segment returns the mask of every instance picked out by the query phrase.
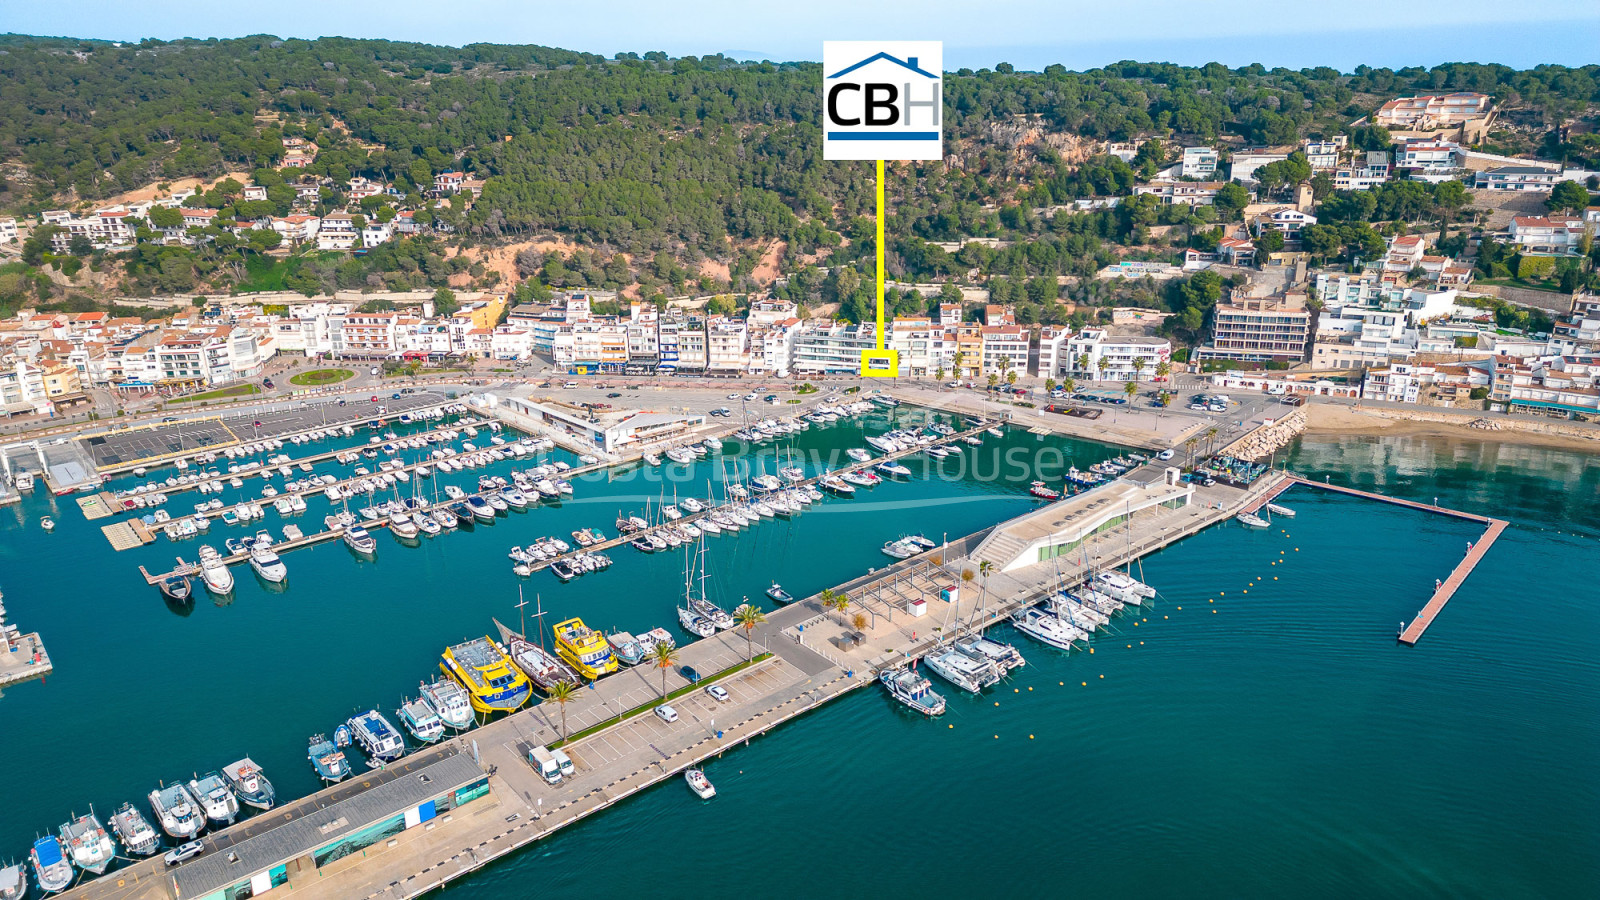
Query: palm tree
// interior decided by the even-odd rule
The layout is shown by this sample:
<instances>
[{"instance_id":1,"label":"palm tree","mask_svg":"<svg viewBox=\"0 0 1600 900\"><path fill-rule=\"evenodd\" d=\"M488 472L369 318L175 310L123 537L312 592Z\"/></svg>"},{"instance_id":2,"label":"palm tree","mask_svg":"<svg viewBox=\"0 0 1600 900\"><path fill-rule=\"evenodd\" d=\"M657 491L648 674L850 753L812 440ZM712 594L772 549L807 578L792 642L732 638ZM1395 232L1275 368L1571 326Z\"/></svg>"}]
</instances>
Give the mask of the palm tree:
<instances>
[{"instance_id":1,"label":"palm tree","mask_svg":"<svg viewBox=\"0 0 1600 900\"><path fill-rule=\"evenodd\" d=\"M988 376L988 381L987 379L988 386L992 388L996 386L999 380L999 376L996 374L991 372Z\"/></svg>"},{"instance_id":2,"label":"palm tree","mask_svg":"<svg viewBox=\"0 0 1600 900\"><path fill-rule=\"evenodd\" d=\"M1171 375L1171 365L1169 361L1165 360L1160 360L1155 367L1155 374L1158 379L1164 380Z\"/></svg>"},{"instance_id":3,"label":"palm tree","mask_svg":"<svg viewBox=\"0 0 1600 900\"><path fill-rule=\"evenodd\" d=\"M960 378L965 352L958 349L954 354L952 360L956 377Z\"/></svg>"},{"instance_id":4,"label":"palm tree","mask_svg":"<svg viewBox=\"0 0 1600 900\"><path fill-rule=\"evenodd\" d=\"M662 699L665 700L667 695L667 674L679 657L677 649L663 643L657 643L652 647L651 658L656 666L662 671Z\"/></svg>"},{"instance_id":5,"label":"palm tree","mask_svg":"<svg viewBox=\"0 0 1600 900\"><path fill-rule=\"evenodd\" d=\"M1212 443L1219 431L1218 427L1213 426L1208 429L1206 433L1208 450L1206 455L1210 456L1212 451Z\"/></svg>"},{"instance_id":6,"label":"palm tree","mask_svg":"<svg viewBox=\"0 0 1600 900\"><path fill-rule=\"evenodd\" d=\"M1185 442L1189 452L1189 468L1193 470L1195 459L1195 449L1198 444L1198 438L1194 437L1190 437Z\"/></svg>"},{"instance_id":7,"label":"palm tree","mask_svg":"<svg viewBox=\"0 0 1600 900\"><path fill-rule=\"evenodd\" d=\"M1078 386L1074 378L1070 377L1067 377L1062 380L1061 385L1064 391L1070 393L1075 392Z\"/></svg>"},{"instance_id":8,"label":"palm tree","mask_svg":"<svg viewBox=\"0 0 1600 900\"><path fill-rule=\"evenodd\" d=\"M832 599L832 608L841 614L840 623L842 626L846 623L842 615L848 610L851 600L846 592L837 592Z\"/></svg>"},{"instance_id":9,"label":"palm tree","mask_svg":"<svg viewBox=\"0 0 1600 900\"><path fill-rule=\"evenodd\" d=\"M577 690L577 685L570 681L563 680L555 684L546 692L548 701L554 702L558 705L561 715L561 731L563 744L567 738L567 725L565 713L565 706L574 696Z\"/></svg>"},{"instance_id":10,"label":"palm tree","mask_svg":"<svg viewBox=\"0 0 1600 900\"><path fill-rule=\"evenodd\" d=\"M1103 380L1106 372L1111 366L1111 361L1109 357L1102 356L1098 361L1097 365L1100 372L1101 379Z\"/></svg>"},{"instance_id":11,"label":"palm tree","mask_svg":"<svg viewBox=\"0 0 1600 900\"><path fill-rule=\"evenodd\" d=\"M1006 380L1008 384L1014 386L1018 378L1017 372L1013 371L1008 371L1006 375Z\"/></svg>"},{"instance_id":12,"label":"palm tree","mask_svg":"<svg viewBox=\"0 0 1600 900\"><path fill-rule=\"evenodd\" d=\"M734 618L737 624L744 630L747 641L747 659L753 660L753 628L766 621L764 613L756 606L747 602L734 611Z\"/></svg>"},{"instance_id":13,"label":"palm tree","mask_svg":"<svg viewBox=\"0 0 1600 900\"><path fill-rule=\"evenodd\" d=\"M1077 370L1080 372L1089 372L1090 360L1090 354L1083 352L1077 358Z\"/></svg>"},{"instance_id":14,"label":"palm tree","mask_svg":"<svg viewBox=\"0 0 1600 900\"><path fill-rule=\"evenodd\" d=\"M1128 399L1131 401L1138 391L1138 384L1134 381L1130 380L1124 384L1124 392Z\"/></svg>"},{"instance_id":15,"label":"palm tree","mask_svg":"<svg viewBox=\"0 0 1600 900\"><path fill-rule=\"evenodd\" d=\"M1056 386L1056 380L1052 377L1047 377L1044 385L1047 392L1053 392Z\"/></svg>"},{"instance_id":16,"label":"palm tree","mask_svg":"<svg viewBox=\"0 0 1600 900\"><path fill-rule=\"evenodd\" d=\"M1135 356L1131 361L1131 366L1134 372L1134 380L1137 381L1146 363L1144 357Z\"/></svg>"},{"instance_id":17,"label":"palm tree","mask_svg":"<svg viewBox=\"0 0 1600 900\"><path fill-rule=\"evenodd\" d=\"M945 370L942 364L936 368L935 376L936 375L936 381L943 382L945 375Z\"/></svg>"},{"instance_id":18,"label":"palm tree","mask_svg":"<svg viewBox=\"0 0 1600 900\"><path fill-rule=\"evenodd\" d=\"M819 593L819 598L822 608L825 612L833 609L836 592L831 588L825 588Z\"/></svg>"},{"instance_id":19,"label":"palm tree","mask_svg":"<svg viewBox=\"0 0 1600 900\"><path fill-rule=\"evenodd\" d=\"M979 607L986 605L987 583L988 578L993 570L993 563L989 560L985 559L979 561L978 572L982 579L980 599Z\"/></svg>"}]
</instances>

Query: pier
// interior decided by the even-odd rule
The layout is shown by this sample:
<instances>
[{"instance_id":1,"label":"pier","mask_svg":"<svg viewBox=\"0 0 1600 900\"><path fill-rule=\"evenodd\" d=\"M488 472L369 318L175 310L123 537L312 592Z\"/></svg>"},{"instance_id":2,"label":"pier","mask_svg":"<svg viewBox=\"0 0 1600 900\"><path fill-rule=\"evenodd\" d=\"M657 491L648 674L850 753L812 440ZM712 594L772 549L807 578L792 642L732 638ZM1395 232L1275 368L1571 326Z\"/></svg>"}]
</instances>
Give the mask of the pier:
<instances>
[{"instance_id":1,"label":"pier","mask_svg":"<svg viewBox=\"0 0 1600 900\"><path fill-rule=\"evenodd\" d=\"M1399 634L1398 641L1409 646L1415 645L1508 524L1505 520L1489 519L1486 531L1471 547L1463 559L1435 591L1428 602L1415 618Z\"/></svg>"},{"instance_id":2,"label":"pier","mask_svg":"<svg viewBox=\"0 0 1600 900\"><path fill-rule=\"evenodd\" d=\"M53 665L38 633L16 633L0 636L0 691L14 685L46 677L53 669Z\"/></svg>"}]
</instances>

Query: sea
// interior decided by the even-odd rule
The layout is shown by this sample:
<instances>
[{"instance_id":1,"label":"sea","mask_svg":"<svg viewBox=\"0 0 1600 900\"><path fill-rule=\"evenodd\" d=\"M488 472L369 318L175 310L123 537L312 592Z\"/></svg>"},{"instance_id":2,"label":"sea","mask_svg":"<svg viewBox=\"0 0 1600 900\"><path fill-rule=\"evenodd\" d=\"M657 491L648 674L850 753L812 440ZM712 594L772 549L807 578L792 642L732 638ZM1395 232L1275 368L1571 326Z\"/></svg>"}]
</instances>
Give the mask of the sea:
<instances>
[{"instance_id":1,"label":"sea","mask_svg":"<svg viewBox=\"0 0 1600 900\"><path fill-rule=\"evenodd\" d=\"M950 712L935 721L909 714L876 689L855 692L710 762L718 797L703 803L671 780L449 886L450 895L488 900L642 890L665 896L1174 897L1583 897L1600 885L1600 617L1592 579L1600 559L1600 462L1588 454L1488 441L1419 437L1302 437L1285 462L1306 477L1505 518L1511 525L1415 648L1394 639L1482 531L1473 523L1300 485L1280 499L1298 513L1263 530L1217 525L1133 566L1161 596L1071 655L1045 648L1000 625L990 635L1016 644L1028 660L1006 683L975 697L945 687ZM380 531L375 559L360 559L338 541L286 553L288 585L272 590L239 566L232 595L174 607L137 575L195 557L195 539L116 552L70 500L39 491L0 512L0 585L11 622L42 635L56 668L48 680L8 688L0 705L0 860L24 858L31 840L92 806L103 817L168 781L206 773L248 754L289 798L315 790L305 739L368 707L390 712L435 673L442 648L506 623L577 616L602 629L676 628L673 605L684 589L684 554L612 549L613 567L563 584L547 573L516 577L508 549L589 526L614 534L618 513L643 514L679 497L721 494L720 481L798 463L816 472L870 435L921 414L905 409L819 427L751 452L734 445L689 466L637 466L576 480L571 499L407 545ZM730 606L776 582L801 597L888 563L881 544L915 531L937 541L974 532L1035 507L1026 485L1120 454L1118 447L1014 430L942 461L916 461L913 476L706 542L710 595ZM507 462L399 485L391 495L434 491L529 463ZM270 508L261 524L211 530L205 543L286 524ZM330 510L320 498L295 522L310 532ZM223 499L254 497L265 482L255 477ZM190 492L167 504L174 514L205 498ZM116 479L114 490L172 473ZM289 446L296 458L328 445Z\"/></svg>"}]
</instances>

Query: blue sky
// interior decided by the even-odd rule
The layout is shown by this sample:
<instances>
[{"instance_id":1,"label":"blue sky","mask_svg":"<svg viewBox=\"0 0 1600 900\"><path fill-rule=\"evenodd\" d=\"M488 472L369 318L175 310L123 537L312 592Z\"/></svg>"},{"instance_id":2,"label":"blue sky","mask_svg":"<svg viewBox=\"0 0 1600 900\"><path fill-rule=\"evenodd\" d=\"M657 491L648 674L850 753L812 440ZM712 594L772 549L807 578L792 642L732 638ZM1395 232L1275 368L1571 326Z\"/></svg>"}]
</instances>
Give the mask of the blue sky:
<instances>
[{"instance_id":1,"label":"blue sky","mask_svg":"<svg viewBox=\"0 0 1600 900\"><path fill-rule=\"evenodd\" d=\"M991 66L1001 60L1031 70L1056 61L1078 70L1125 59L1198 64L1215 60L1234 66L1254 62L1298 68L1325 64L1347 71L1360 63L1396 67L1454 61L1499 62L1523 68L1545 63L1580 65L1595 61L1600 39L1600 5L1589 0L1553 8L1495 0L1451 0L1445 4L1299 3L1252 0L1135 0L1123 3L1077 0L946 0L876 2L819 0L799 5L723 0L551 2L547 0L389 0L381 4L288 0L250 3L233 0L56 0L44 3L0 3L0 31L124 40L146 37L231 37L261 33L301 37L340 35L460 45L475 42L536 43L610 55L621 50L663 50L674 56L723 52L743 58L818 59L822 39L943 39L946 68Z\"/></svg>"}]
</instances>

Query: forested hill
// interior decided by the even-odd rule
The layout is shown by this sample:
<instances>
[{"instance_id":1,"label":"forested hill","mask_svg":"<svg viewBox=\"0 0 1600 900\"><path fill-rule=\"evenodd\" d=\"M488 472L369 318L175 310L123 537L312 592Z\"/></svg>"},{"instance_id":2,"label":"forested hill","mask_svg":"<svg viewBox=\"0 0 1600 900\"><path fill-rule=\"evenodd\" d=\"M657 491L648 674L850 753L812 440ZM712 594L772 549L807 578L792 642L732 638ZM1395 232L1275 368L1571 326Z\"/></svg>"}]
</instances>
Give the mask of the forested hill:
<instances>
[{"instance_id":1,"label":"forested hill","mask_svg":"<svg viewBox=\"0 0 1600 900\"><path fill-rule=\"evenodd\" d=\"M462 220L466 237L553 231L635 252L682 246L725 256L726 238L785 238L803 245L823 239L817 228L847 229L869 200L865 167L820 162L818 66L627 54L618 60L546 47L479 44L459 48L335 38L312 41L269 37L126 44L12 36L0 40L0 158L8 167L3 205L16 211L103 197L165 179L272 167L283 158L282 136L309 136L323 148L309 175L378 177L409 190L443 168L461 166L490 177L482 197ZM932 239L954 238L992 214L982 204L1022 197L1037 204L1115 191L1116 172L1087 175L1062 155L1063 141L1019 140L1019 131L1097 141L1158 134L1203 141L1227 134L1265 145L1348 131L1348 123L1391 96L1425 90L1474 90L1556 121L1597 100L1598 66L1517 71L1497 65L1453 64L1430 69L1332 71L1121 63L1088 72L963 70L946 79L949 145L959 165L928 164L898 207L897 231Z\"/></svg>"}]
</instances>

